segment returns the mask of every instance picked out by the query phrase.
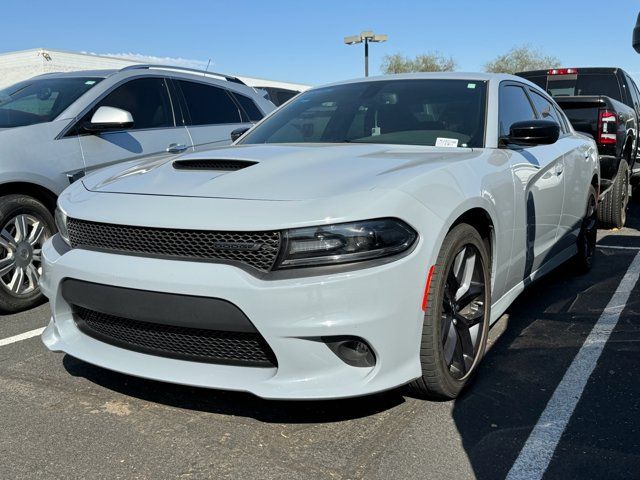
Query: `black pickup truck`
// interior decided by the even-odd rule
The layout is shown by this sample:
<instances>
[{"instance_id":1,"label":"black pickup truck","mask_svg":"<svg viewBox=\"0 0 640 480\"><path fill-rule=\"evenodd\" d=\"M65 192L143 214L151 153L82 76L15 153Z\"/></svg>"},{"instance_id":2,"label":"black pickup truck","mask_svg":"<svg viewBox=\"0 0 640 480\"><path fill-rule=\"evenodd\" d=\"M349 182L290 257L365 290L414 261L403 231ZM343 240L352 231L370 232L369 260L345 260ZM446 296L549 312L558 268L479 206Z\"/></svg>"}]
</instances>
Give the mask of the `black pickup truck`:
<instances>
[{"instance_id":1,"label":"black pickup truck","mask_svg":"<svg viewBox=\"0 0 640 480\"><path fill-rule=\"evenodd\" d=\"M626 220L626 211L631 191L631 184L637 184L640 177L640 163L637 158L639 145L637 141L640 115L640 91L631 77L620 68L560 68L556 69L523 72L516 74L540 86L551 94L563 110L576 130L590 135L595 139L598 146L601 167L599 217L602 226L608 227L621 228Z\"/></svg>"}]
</instances>

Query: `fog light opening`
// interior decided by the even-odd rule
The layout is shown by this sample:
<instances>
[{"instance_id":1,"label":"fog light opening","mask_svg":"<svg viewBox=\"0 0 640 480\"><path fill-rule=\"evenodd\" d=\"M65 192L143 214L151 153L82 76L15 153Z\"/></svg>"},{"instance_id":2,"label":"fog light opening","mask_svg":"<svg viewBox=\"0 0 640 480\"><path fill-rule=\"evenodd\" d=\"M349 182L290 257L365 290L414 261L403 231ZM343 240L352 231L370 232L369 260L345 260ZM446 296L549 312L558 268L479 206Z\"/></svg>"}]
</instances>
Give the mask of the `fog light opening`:
<instances>
[{"instance_id":1,"label":"fog light opening","mask_svg":"<svg viewBox=\"0 0 640 480\"><path fill-rule=\"evenodd\" d=\"M323 337L322 339L331 350L345 363L351 366L358 367L373 367L376 362L375 354L370 346L362 339L358 337L352 337L343 336L339 337Z\"/></svg>"}]
</instances>

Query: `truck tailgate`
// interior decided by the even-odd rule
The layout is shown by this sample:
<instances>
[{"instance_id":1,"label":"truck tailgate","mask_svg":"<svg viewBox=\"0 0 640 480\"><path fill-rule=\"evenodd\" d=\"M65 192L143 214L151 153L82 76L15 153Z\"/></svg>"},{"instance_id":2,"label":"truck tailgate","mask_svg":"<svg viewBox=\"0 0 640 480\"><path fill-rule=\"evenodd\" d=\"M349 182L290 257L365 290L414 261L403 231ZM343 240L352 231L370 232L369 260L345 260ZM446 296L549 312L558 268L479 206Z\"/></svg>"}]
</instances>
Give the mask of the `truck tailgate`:
<instances>
[{"instance_id":1,"label":"truck tailgate","mask_svg":"<svg viewBox=\"0 0 640 480\"><path fill-rule=\"evenodd\" d=\"M555 100L563 110L573 126L576 130L590 135L594 138L597 138L598 132L599 109L607 107L607 102L603 96L574 96L572 97L556 97Z\"/></svg>"}]
</instances>

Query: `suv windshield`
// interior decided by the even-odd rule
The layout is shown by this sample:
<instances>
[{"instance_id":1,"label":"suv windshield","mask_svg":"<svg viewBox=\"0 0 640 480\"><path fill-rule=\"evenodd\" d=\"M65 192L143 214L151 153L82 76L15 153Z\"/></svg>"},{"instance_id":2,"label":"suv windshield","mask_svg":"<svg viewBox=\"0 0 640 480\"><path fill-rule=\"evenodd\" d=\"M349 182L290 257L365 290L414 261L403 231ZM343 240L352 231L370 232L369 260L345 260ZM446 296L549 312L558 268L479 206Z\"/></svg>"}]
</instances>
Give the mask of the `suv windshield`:
<instances>
[{"instance_id":1,"label":"suv windshield","mask_svg":"<svg viewBox=\"0 0 640 480\"><path fill-rule=\"evenodd\" d=\"M481 81L436 79L430 80L417 79L413 80L388 80L361 82L322 88L303 93L250 132L240 143L245 144L272 143L340 143L344 142L438 146L483 147L486 100L486 83Z\"/></svg>"},{"instance_id":2,"label":"suv windshield","mask_svg":"<svg viewBox=\"0 0 640 480\"><path fill-rule=\"evenodd\" d=\"M67 78L33 79L18 83L10 87L0 90L0 128L7 128L31 125L51 121L82 95L102 80L101 78Z\"/></svg>"}]
</instances>

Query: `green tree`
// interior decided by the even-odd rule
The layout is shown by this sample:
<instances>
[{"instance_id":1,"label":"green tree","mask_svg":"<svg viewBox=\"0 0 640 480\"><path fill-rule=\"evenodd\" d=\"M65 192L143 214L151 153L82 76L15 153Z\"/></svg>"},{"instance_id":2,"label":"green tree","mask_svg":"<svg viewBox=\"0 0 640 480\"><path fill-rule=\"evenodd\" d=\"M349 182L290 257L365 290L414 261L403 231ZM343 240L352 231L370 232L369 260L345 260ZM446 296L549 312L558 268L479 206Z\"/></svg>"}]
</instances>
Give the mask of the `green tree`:
<instances>
[{"instance_id":1,"label":"green tree","mask_svg":"<svg viewBox=\"0 0 640 480\"><path fill-rule=\"evenodd\" d=\"M519 47L515 47L506 53L498 56L491 61L485 64L484 68L486 72L499 73L514 73L529 70L556 68L561 64L559 58L551 55L546 55L539 50L527 45L524 45Z\"/></svg>"},{"instance_id":2,"label":"green tree","mask_svg":"<svg viewBox=\"0 0 640 480\"><path fill-rule=\"evenodd\" d=\"M381 69L384 74L419 72L429 72L452 71L456 68L456 61L451 57L447 57L437 52L432 52L425 54L419 55L412 59L399 53L387 55L383 58Z\"/></svg>"}]
</instances>

